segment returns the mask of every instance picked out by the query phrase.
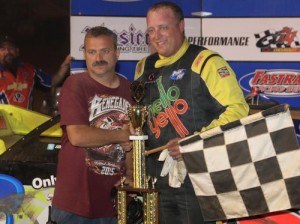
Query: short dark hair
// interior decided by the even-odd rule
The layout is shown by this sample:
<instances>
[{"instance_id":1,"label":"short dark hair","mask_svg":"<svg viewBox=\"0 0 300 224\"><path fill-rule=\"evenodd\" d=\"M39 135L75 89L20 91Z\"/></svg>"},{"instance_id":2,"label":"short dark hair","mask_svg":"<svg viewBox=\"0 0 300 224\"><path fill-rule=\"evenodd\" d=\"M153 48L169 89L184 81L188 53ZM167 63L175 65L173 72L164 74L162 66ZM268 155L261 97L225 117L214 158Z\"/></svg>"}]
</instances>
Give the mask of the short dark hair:
<instances>
[{"instance_id":1,"label":"short dark hair","mask_svg":"<svg viewBox=\"0 0 300 224\"><path fill-rule=\"evenodd\" d=\"M115 49L117 49L117 35L111 30L103 26L95 26L97 27L93 27L87 30L84 41L84 46L86 38L94 37L98 37L104 35L104 36L108 36L112 38Z\"/></svg>"},{"instance_id":2,"label":"short dark hair","mask_svg":"<svg viewBox=\"0 0 300 224\"><path fill-rule=\"evenodd\" d=\"M172 10L173 11L175 16L178 20L179 21L184 20L184 15L182 10L178 5L173 2L165 1L161 1L163 2L159 2L151 6L148 10L148 12L150 11L154 11L158 9L164 8L168 8Z\"/></svg>"}]
</instances>

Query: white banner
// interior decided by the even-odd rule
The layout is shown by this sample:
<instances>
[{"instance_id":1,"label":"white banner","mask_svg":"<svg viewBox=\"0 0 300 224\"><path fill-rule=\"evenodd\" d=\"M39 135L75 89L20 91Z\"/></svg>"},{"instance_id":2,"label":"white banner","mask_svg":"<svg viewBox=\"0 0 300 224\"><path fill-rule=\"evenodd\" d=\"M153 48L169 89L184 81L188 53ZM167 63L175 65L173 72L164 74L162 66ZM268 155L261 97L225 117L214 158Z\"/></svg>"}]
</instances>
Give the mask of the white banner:
<instances>
[{"instance_id":1,"label":"white banner","mask_svg":"<svg viewBox=\"0 0 300 224\"><path fill-rule=\"evenodd\" d=\"M300 55L300 46L299 41L300 37L299 32L300 26L300 22L299 18L207 18L202 21L203 31L203 37L193 41L189 38L191 43L200 44L204 44L204 46L220 53L226 60L233 61L299 61Z\"/></svg>"},{"instance_id":2,"label":"white banner","mask_svg":"<svg viewBox=\"0 0 300 224\"><path fill-rule=\"evenodd\" d=\"M118 35L118 47L121 52L120 56L120 60L129 61L136 61L150 54L149 53L148 42L146 32L146 19L143 17L105 17L97 16L93 17L87 16L71 16L71 55L77 60L83 60L84 58L82 49L84 40L85 33L87 29L92 27L101 25L107 27L113 31ZM186 19L186 32L193 36L200 36L200 19Z\"/></svg>"},{"instance_id":3,"label":"white banner","mask_svg":"<svg viewBox=\"0 0 300 224\"><path fill-rule=\"evenodd\" d=\"M198 45L202 45L221 54L226 60L231 61L299 61L300 55L300 49L298 29L300 29L300 20L297 18L205 18L201 20L200 18L189 18L184 20L186 25L185 33L190 43ZM91 27L101 25L108 27L118 35L118 47L121 51L120 60L129 61L134 61L139 60L149 54L148 42L146 31L146 19L143 17L131 17L71 16L71 54L77 60L84 60L82 50L84 37L86 30Z\"/></svg>"}]
</instances>

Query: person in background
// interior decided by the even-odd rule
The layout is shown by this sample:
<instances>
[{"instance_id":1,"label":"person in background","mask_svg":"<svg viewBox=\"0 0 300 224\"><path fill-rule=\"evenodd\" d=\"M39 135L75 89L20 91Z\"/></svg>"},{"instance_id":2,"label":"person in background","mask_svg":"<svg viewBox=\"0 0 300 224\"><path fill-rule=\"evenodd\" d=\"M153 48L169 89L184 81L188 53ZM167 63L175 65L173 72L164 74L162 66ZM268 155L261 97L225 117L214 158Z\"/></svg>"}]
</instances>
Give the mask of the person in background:
<instances>
[{"instance_id":1,"label":"person in background","mask_svg":"<svg viewBox=\"0 0 300 224\"><path fill-rule=\"evenodd\" d=\"M67 56L57 72L52 76L37 68L31 64L20 61L19 56L20 51L15 39L5 34L0 36L0 104L9 104L17 106L28 109L32 109L33 95L33 91L35 87L42 88L49 88L52 86L58 86L62 82L66 75L72 58L70 55Z\"/></svg>"},{"instance_id":2,"label":"person in background","mask_svg":"<svg viewBox=\"0 0 300 224\"><path fill-rule=\"evenodd\" d=\"M120 53L117 47L117 37L110 29L100 26L88 29L84 41L84 52L87 68L87 72L71 75L65 80L59 97L58 106L61 119L60 123L63 131L62 142L62 147L59 153L57 172L57 177L52 205L52 220L58 224L113 224L117 223L111 197L111 190L120 180L121 176L127 177L125 181L132 181L132 144L129 140L129 136L134 132L133 127L128 125L129 121L127 114L128 109L134 102L130 93L130 81L118 75L114 70Z\"/></svg>"},{"instance_id":3,"label":"person in background","mask_svg":"<svg viewBox=\"0 0 300 224\"><path fill-rule=\"evenodd\" d=\"M189 44L184 32L185 24L183 12L177 4L170 2L159 2L150 7L147 13L147 30L150 42L157 52L140 60L136 65L135 80L146 82L146 92L144 102L149 111L144 133L148 135L148 147L154 148L166 145L168 149L162 152L178 163L183 162L179 149L178 140L198 132L207 130L247 116L249 109L237 80L234 72L226 61L217 53L200 46ZM172 168L165 174L161 173L164 167L160 152L147 155L147 169L148 175L157 177L157 187L160 193L158 202L159 210L159 224L199 224L204 223L199 203L188 175L175 181L170 176L175 177Z\"/></svg>"}]
</instances>

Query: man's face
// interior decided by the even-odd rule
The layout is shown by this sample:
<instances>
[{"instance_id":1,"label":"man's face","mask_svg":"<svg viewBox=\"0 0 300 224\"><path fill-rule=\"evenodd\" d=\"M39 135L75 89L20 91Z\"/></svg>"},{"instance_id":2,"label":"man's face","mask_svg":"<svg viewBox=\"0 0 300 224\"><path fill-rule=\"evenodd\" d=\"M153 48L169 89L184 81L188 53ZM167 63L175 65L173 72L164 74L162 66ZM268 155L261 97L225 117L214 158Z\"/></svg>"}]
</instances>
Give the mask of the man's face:
<instances>
[{"instance_id":1,"label":"man's face","mask_svg":"<svg viewBox=\"0 0 300 224\"><path fill-rule=\"evenodd\" d=\"M147 30L149 35L149 39L152 45L159 54L165 57L169 57L175 54L180 48L184 40L184 21L178 21L171 9L167 8L162 8L154 11L149 11L147 15Z\"/></svg>"},{"instance_id":2,"label":"man's face","mask_svg":"<svg viewBox=\"0 0 300 224\"><path fill-rule=\"evenodd\" d=\"M6 42L1 45L0 46L0 63L4 65L10 65L14 64L14 63L17 59L19 55L19 49L14 45L8 42Z\"/></svg>"},{"instance_id":3,"label":"man's face","mask_svg":"<svg viewBox=\"0 0 300 224\"><path fill-rule=\"evenodd\" d=\"M87 68L89 72L92 77L100 77L114 75L115 71L115 66L117 62L119 55L119 51L116 49L114 47L112 38L108 36L102 35L103 36L95 37L87 37L85 40L85 49L84 53L86 61Z\"/></svg>"}]
</instances>

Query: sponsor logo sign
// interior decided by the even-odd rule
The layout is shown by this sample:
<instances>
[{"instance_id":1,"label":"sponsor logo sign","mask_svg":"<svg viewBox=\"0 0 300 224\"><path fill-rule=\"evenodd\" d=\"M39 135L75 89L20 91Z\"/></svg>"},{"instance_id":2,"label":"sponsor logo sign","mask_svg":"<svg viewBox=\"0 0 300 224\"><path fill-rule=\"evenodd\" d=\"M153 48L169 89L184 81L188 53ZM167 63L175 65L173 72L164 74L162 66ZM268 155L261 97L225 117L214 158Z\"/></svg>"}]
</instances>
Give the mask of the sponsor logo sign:
<instances>
[{"instance_id":1,"label":"sponsor logo sign","mask_svg":"<svg viewBox=\"0 0 300 224\"><path fill-rule=\"evenodd\" d=\"M262 69L258 69L253 72L243 76L239 79L239 83L242 89L247 92L251 92L252 87L255 87L266 96L277 97L300 97L300 70L282 69L274 69L268 70Z\"/></svg>"},{"instance_id":2,"label":"sponsor logo sign","mask_svg":"<svg viewBox=\"0 0 300 224\"><path fill-rule=\"evenodd\" d=\"M299 18L287 18L202 18L202 36L191 36L187 33L190 42L198 45L202 45L221 54L227 61L277 61L281 62L286 61L299 61L300 55L299 32L300 22Z\"/></svg>"},{"instance_id":3,"label":"sponsor logo sign","mask_svg":"<svg viewBox=\"0 0 300 224\"><path fill-rule=\"evenodd\" d=\"M296 31L289 27L284 27L284 28L278 31L271 30L267 30L261 33L255 34L255 36L257 40L256 46L261 49L261 52L300 52L300 44L298 39L296 35L297 35L297 31Z\"/></svg>"}]
</instances>

